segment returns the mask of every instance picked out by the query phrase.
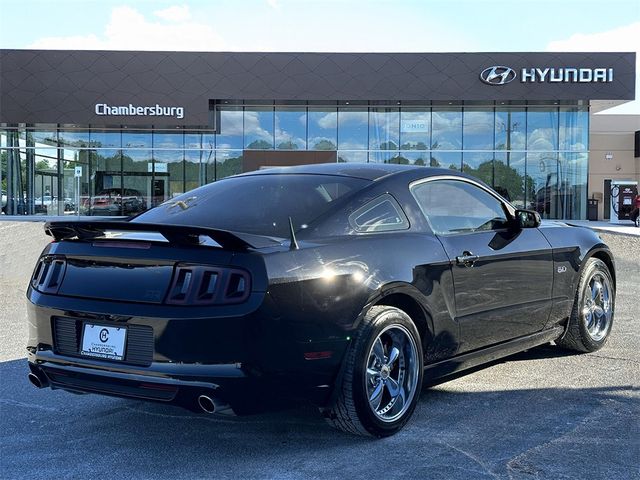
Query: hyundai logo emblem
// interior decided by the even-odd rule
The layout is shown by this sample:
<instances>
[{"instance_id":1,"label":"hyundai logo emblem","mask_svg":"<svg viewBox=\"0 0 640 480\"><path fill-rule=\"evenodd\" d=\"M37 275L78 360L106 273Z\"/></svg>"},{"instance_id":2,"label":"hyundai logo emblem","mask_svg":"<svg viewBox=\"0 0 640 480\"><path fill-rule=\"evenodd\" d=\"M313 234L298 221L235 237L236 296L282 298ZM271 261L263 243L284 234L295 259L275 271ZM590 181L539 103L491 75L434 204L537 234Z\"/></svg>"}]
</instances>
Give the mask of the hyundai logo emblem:
<instances>
[{"instance_id":1,"label":"hyundai logo emblem","mask_svg":"<svg viewBox=\"0 0 640 480\"><path fill-rule=\"evenodd\" d=\"M109 335L109 333L107 329L103 328L100 333L99 337L101 341L101 342L106 343L104 342L108 341Z\"/></svg>"},{"instance_id":2,"label":"hyundai logo emblem","mask_svg":"<svg viewBox=\"0 0 640 480\"><path fill-rule=\"evenodd\" d=\"M504 66L494 66L484 69L480 74L480 79L485 83L491 85L502 85L512 82L516 77L516 72L512 68Z\"/></svg>"}]
</instances>

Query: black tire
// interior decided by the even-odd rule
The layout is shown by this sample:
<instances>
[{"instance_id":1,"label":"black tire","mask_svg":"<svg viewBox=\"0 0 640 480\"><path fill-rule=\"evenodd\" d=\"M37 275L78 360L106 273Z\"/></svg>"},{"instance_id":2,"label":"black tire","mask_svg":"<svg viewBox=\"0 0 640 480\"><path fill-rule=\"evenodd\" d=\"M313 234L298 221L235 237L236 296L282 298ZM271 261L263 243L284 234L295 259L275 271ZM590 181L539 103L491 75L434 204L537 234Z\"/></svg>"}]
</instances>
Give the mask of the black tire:
<instances>
[{"instance_id":1,"label":"black tire","mask_svg":"<svg viewBox=\"0 0 640 480\"><path fill-rule=\"evenodd\" d=\"M405 425L413 413L419 397L423 378L423 354L420 336L414 323L406 313L397 308L382 305L371 308L362 321L353 339L345 358L344 373L341 384L335 385L338 390L334 404L322 411L329 424L340 430L357 435L380 437L392 436ZM370 397L374 404L379 396L379 402L377 407L370 405ZM384 362L377 361L383 355ZM378 368L378 374L370 374Z\"/></svg>"},{"instance_id":2,"label":"black tire","mask_svg":"<svg viewBox=\"0 0 640 480\"><path fill-rule=\"evenodd\" d=\"M595 258L589 258L586 262L579 281L575 296L572 310L565 333L556 343L560 347L580 352L593 352L603 348L610 334L613 325L615 305L615 290L611 274L608 267L602 260ZM600 283L602 287L596 296L597 300L590 304L585 295L598 289L591 288L595 282ZM591 309L590 317L583 312L590 310L590 305L596 305L596 309L601 304L603 315L598 315L596 311ZM595 325L591 322L604 322L601 328L590 328L589 325ZM605 287L608 293L605 294Z\"/></svg>"}]
</instances>

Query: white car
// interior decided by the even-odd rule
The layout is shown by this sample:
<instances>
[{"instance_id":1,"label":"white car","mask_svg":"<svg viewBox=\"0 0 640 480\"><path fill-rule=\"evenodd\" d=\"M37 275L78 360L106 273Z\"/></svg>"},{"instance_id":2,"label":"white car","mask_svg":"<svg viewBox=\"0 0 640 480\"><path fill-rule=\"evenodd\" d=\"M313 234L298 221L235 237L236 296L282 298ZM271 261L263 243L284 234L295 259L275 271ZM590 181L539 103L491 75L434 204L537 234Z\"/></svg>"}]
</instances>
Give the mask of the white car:
<instances>
[{"instance_id":1,"label":"white car","mask_svg":"<svg viewBox=\"0 0 640 480\"><path fill-rule=\"evenodd\" d=\"M7 199L7 193L3 190L1 193L0 208L1 208L3 213L6 213Z\"/></svg>"}]
</instances>

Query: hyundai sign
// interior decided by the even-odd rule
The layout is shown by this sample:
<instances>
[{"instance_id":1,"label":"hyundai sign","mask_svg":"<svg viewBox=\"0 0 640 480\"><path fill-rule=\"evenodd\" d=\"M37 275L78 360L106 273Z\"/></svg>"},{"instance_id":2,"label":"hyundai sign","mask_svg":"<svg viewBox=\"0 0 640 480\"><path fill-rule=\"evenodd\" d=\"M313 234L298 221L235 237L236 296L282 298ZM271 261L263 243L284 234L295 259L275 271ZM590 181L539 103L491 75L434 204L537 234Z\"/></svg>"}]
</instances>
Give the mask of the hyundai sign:
<instances>
[{"instance_id":1,"label":"hyundai sign","mask_svg":"<svg viewBox=\"0 0 640 480\"><path fill-rule=\"evenodd\" d=\"M520 83L609 83L613 82L614 76L614 69L605 67L599 68L577 68L571 67L549 68L551 67L539 68L522 68L520 72ZM515 70L506 66L493 66L483 70L480 74L480 79L485 83L491 85L504 85L511 82L516 79L517 75Z\"/></svg>"}]
</instances>

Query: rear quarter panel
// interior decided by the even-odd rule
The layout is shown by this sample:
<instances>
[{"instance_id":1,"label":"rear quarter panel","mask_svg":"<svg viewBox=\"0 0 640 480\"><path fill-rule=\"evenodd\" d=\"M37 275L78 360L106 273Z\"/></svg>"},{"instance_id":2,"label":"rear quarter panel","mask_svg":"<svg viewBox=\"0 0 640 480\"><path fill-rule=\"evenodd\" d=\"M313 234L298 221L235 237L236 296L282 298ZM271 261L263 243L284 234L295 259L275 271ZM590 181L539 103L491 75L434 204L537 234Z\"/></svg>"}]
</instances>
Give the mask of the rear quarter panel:
<instances>
[{"instance_id":1,"label":"rear quarter panel","mask_svg":"<svg viewBox=\"0 0 640 480\"><path fill-rule=\"evenodd\" d=\"M428 315L431 356L438 357L450 356L456 351L459 334L457 325L453 320L453 288L448 260L442 247L436 238L428 234L383 234L358 235L306 245L300 250L274 253L264 257L270 283L268 293L279 313L278 328L284 341L293 341L305 348L322 349L325 344L339 349L338 356L342 355L369 305L376 303L387 295L400 292L413 297Z\"/></svg>"}]
</instances>

